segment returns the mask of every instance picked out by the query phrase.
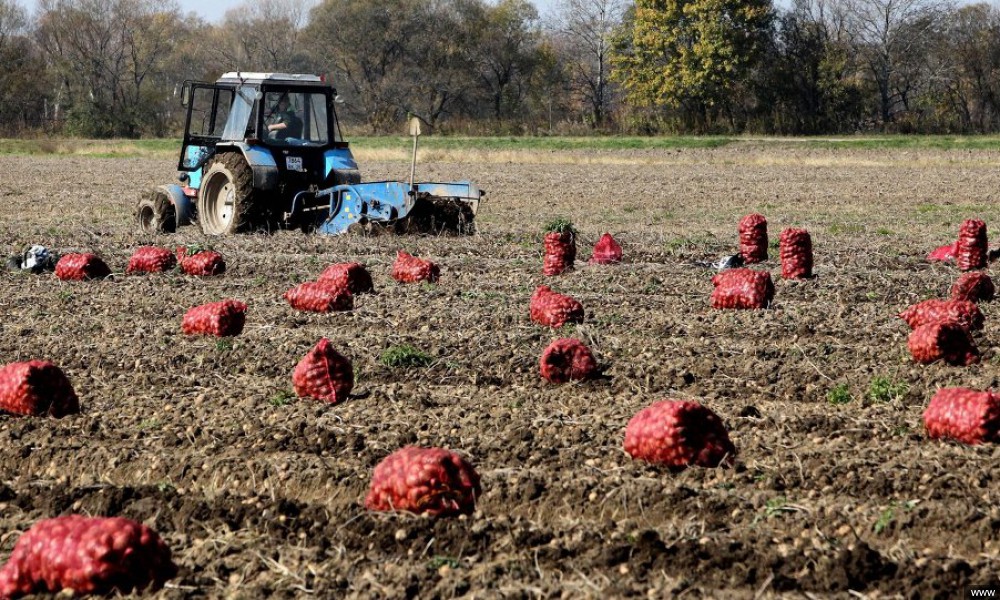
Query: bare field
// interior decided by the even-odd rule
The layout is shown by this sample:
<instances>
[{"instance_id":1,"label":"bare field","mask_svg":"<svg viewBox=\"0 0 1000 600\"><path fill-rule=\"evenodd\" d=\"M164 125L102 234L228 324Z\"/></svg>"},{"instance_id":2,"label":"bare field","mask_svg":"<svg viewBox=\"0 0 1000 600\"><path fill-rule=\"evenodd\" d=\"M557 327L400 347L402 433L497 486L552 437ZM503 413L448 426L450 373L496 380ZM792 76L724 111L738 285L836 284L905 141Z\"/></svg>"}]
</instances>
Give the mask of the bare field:
<instances>
[{"instance_id":1,"label":"bare field","mask_svg":"<svg viewBox=\"0 0 1000 600\"><path fill-rule=\"evenodd\" d=\"M930 442L923 433L922 410L939 386L1000 386L1000 332L994 304L983 305L987 327L976 336L984 362L970 368L914 365L906 349L907 327L894 315L913 302L946 294L958 271L922 260L930 249L953 240L963 218L983 218L995 236L1000 219L1000 151L844 150L746 143L717 149L475 154L419 168L422 180L470 178L489 191L474 238L313 237L294 232L207 240L228 259L229 271L221 278L122 275L136 245L205 242L196 227L153 239L136 235L130 215L139 190L174 179L173 159L0 156L0 247L7 255L37 242L61 252L88 250L100 253L117 273L113 280L69 284L49 277L0 273L0 363L44 357L63 367L81 398L84 413L57 421L0 416L0 558L6 558L19 533L39 519L72 512L140 519L164 535L182 571L157 597L282 598L791 597L952 598L963 585L997 583L1000 572L1000 448ZM440 445L468 455L482 475L484 493L472 517L440 520L366 513L362 505L373 466L405 444ZM806 227L812 234L818 278L803 282L781 281L776 247L765 267L775 276L777 292L771 311L731 312L710 310L711 272L703 263L737 250L737 220L751 210L766 214L772 241L785 226ZM660 398L698 399L722 416L740 453L735 468L673 472L633 462L622 450L623 429L634 412ZM379 293L359 298L352 313L321 315L294 312L280 297L285 290L343 259L366 262ZM290 398L292 367L324 335L354 362L361 397L336 406ZM541 276L541 226L556 216L568 217L581 229L580 258L605 230L625 245L626 265L587 266L554 279ZM538 377L537 358L552 338L580 336L610 368L611 381L552 387ZM229 297L249 302L248 326L241 336L225 341L182 336L179 321L189 306ZM528 320L528 297L542 283L581 300L587 322L555 333ZM443 267L439 285L400 286L388 276L397 248L434 259ZM409 343L435 358L427 368L392 369L379 362L384 349ZM406 178L407 162L362 162L365 179ZM872 398L868 391L876 378L893 383L897 396ZM838 385L851 396L843 405L827 400Z\"/></svg>"}]
</instances>

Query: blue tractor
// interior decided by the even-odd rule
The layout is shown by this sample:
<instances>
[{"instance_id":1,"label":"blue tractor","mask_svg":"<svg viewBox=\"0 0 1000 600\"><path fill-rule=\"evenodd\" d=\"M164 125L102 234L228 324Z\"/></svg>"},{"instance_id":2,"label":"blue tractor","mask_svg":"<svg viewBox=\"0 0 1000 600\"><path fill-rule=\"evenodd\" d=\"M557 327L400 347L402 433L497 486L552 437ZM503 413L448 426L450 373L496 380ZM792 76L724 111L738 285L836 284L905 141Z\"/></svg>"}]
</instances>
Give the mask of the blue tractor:
<instances>
[{"instance_id":1,"label":"blue tractor","mask_svg":"<svg viewBox=\"0 0 1000 600\"><path fill-rule=\"evenodd\" d=\"M228 72L215 83L185 82L180 99L186 110L186 123L179 162L179 184L162 185L140 197L135 215L142 233L165 233L196 222L208 236L296 227L333 235L353 231L390 230L400 233L449 233L466 234L474 232L474 218L484 192L471 182L418 183L411 181L361 182L361 175L348 143L343 139L335 109L336 91L319 76L297 74Z\"/></svg>"}]
</instances>

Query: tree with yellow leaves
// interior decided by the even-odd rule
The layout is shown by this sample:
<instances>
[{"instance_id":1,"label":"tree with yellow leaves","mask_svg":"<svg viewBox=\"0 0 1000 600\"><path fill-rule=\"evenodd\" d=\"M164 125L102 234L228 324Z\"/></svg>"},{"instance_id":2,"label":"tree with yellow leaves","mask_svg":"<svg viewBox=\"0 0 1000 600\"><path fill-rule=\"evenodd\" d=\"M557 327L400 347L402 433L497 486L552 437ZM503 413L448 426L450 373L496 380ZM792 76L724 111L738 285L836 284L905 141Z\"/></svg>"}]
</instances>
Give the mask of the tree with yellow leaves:
<instances>
[{"instance_id":1,"label":"tree with yellow leaves","mask_svg":"<svg viewBox=\"0 0 1000 600\"><path fill-rule=\"evenodd\" d=\"M614 77L624 88L628 102L638 107L682 109L705 126L721 111L731 119L731 96L745 86L746 80L759 61L768 39L774 12L771 0L636 0L631 22L626 23L612 59Z\"/></svg>"}]
</instances>

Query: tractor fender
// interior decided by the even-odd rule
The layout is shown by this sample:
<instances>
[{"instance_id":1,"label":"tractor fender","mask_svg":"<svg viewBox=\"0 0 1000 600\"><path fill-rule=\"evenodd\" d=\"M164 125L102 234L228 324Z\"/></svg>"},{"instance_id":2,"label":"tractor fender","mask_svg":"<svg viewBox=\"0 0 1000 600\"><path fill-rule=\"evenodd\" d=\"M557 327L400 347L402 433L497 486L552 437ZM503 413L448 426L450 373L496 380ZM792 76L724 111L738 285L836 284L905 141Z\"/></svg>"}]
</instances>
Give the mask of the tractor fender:
<instances>
[{"instance_id":1,"label":"tractor fender","mask_svg":"<svg viewBox=\"0 0 1000 600\"><path fill-rule=\"evenodd\" d=\"M254 189L267 191L277 189L279 182L279 171L274 157L270 151L266 148L245 143L237 143L233 145L240 150L253 172L253 185Z\"/></svg>"},{"instance_id":2,"label":"tractor fender","mask_svg":"<svg viewBox=\"0 0 1000 600\"><path fill-rule=\"evenodd\" d=\"M164 193L175 209L176 226L179 227L191 224L193 216L194 208L193 204L190 199L184 193L180 185L173 184L158 186L157 191Z\"/></svg>"},{"instance_id":3,"label":"tractor fender","mask_svg":"<svg viewBox=\"0 0 1000 600\"><path fill-rule=\"evenodd\" d=\"M324 165L326 181L332 185L339 185L356 184L361 182L361 175L358 165L349 148L334 148L324 152Z\"/></svg>"}]
</instances>

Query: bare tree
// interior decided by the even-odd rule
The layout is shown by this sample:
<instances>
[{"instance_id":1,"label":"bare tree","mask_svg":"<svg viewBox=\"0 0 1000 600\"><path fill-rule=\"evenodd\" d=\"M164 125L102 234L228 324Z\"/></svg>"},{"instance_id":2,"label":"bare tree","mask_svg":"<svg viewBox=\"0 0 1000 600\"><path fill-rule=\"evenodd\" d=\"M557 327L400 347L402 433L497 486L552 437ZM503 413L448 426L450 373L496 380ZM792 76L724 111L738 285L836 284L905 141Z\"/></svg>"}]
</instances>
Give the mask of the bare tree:
<instances>
[{"instance_id":1,"label":"bare tree","mask_svg":"<svg viewBox=\"0 0 1000 600\"><path fill-rule=\"evenodd\" d=\"M879 116L883 124L892 122L897 114L910 108L912 97L926 81L923 60L927 55L927 43L935 29L941 26L944 15L951 11L951 0L843 0L846 32L851 45L864 62L877 89L878 95Z\"/></svg>"},{"instance_id":2,"label":"bare tree","mask_svg":"<svg viewBox=\"0 0 1000 600\"><path fill-rule=\"evenodd\" d=\"M23 32L27 25L27 15L25 9L18 4L15 0L0 0L0 52L8 47L9 40L14 36Z\"/></svg>"},{"instance_id":3,"label":"bare tree","mask_svg":"<svg viewBox=\"0 0 1000 600\"><path fill-rule=\"evenodd\" d=\"M139 134L143 123L157 112L156 102L149 96L151 81L161 74L165 55L176 45L177 37L182 30L180 12L176 2L155 0L40 0L39 19L36 35L50 62L50 69L57 74L60 90L67 93L73 110L72 123L78 133L101 136L116 135L132 137Z\"/></svg>"},{"instance_id":4,"label":"bare tree","mask_svg":"<svg viewBox=\"0 0 1000 600\"><path fill-rule=\"evenodd\" d=\"M221 31L223 40L217 49L231 68L249 71L289 71L293 72L305 70L308 49L302 46L302 33L307 24L310 11L315 4L315 0L254 0L246 2L226 12Z\"/></svg>"},{"instance_id":5,"label":"bare tree","mask_svg":"<svg viewBox=\"0 0 1000 600\"><path fill-rule=\"evenodd\" d=\"M560 57L568 73L573 92L577 93L589 110L591 125L598 128L603 125L609 110L610 97L608 84L609 60L613 44L612 39L617 28L621 25L629 3L625 0L561 0L557 5L553 26L560 42Z\"/></svg>"}]
</instances>

